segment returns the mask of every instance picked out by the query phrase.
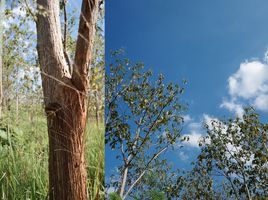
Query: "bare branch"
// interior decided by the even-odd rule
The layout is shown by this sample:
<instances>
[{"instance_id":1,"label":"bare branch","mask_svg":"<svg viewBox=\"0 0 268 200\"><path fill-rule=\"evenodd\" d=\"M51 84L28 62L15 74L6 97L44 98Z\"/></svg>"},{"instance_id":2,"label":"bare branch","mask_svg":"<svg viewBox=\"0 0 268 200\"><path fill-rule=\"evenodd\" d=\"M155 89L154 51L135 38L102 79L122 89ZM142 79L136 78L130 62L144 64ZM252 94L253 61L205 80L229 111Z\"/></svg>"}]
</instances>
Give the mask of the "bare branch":
<instances>
[{"instance_id":1,"label":"bare branch","mask_svg":"<svg viewBox=\"0 0 268 200\"><path fill-rule=\"evenodd\" d=\"M144 170L143 171L139 176L132 184L129 188L125 195L124 195L122 199L124 200L134 187L140 180L148 170L149 165L165 151L166 151L168 147L167 146L161 149L155 154L153 156L147 163Z\"/></svg>"}]
</instances>

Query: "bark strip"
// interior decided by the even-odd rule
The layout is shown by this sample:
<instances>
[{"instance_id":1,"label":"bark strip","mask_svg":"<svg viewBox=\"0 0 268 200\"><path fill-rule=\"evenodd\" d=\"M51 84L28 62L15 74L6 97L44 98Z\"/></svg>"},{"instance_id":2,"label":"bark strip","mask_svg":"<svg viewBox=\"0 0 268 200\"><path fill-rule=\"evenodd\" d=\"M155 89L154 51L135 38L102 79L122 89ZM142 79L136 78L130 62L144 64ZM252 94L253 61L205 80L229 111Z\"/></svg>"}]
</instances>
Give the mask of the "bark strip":
<instances>
[{"instance_id":1,"label":"bark strip","mask_svg":"<svg viewBox=\"0 0 268 200\"><path fill-rule=\"evenodd\" d=\"M37 47L42 77L42 83L44 96L45 110L47 115L49 142L49 200L86 200L88 196L87 191L87 178L84 155L84 136L87 118L87 103L88 73L92 55L93 38L95 37L95 26L97 17L97 0L83 0L79 29L79 34L77 43L73 78L69 69L64 53L64 48L62 43L62 39L60 23L60 15L59 0L37 0L38 13L37 18Z\"/></svg>"}]
</instances>

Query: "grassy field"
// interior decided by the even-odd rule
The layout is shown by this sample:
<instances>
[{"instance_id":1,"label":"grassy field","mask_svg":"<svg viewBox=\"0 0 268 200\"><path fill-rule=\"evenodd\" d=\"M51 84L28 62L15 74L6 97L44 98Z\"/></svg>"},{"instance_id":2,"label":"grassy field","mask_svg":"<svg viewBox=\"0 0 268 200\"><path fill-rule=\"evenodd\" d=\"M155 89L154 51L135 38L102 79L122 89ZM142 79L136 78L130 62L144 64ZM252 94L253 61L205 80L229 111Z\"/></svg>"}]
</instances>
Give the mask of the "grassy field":
<instances>
[{"instance_id":1,"label":"grassy field","mask_svg":"<svg viewBox=\"0 0 268 200\"><path fill-rule=\"evenodd\" d=\"M0 121L0 200L28 200L47 199L48 185L48 142L46 124L46 120L41 111L35 113L31 113L25 109L23 112L21 110L18 118L14 115L10 113L4 117L4 120ZM104 129L103 125L97 127L94 123L90 123L87 128L86 137L86 154L88 177L88 187L90 199L104 199L104 189L103 185L104 179Z\"/></svg>"}]
</instances>

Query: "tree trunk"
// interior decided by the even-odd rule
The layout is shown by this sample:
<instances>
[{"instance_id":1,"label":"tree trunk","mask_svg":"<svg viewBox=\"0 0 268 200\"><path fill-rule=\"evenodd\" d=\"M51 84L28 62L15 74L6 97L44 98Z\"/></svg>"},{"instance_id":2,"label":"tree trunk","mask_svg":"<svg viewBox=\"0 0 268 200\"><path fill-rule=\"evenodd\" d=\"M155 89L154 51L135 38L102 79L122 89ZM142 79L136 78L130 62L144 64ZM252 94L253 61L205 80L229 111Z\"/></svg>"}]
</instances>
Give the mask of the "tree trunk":
<instances>
[{"instance_id":1,"label":"tree trunk","mask_svg":"<svg viewBox=\"0 0 268 200\"><path fill-rule=\"evenodd\" d=\"M73 68L74 72L70 72L64 53L61 34L59 11L59 0L37 0L38 9L37 26L37 39L38 43L37 47L42 76L42 83L44 96L45 110L47 115L49 142L49 198L52 200L87 200L87 191L86 182L87 178L84 155L84 135L87 118L87 101L88 73L92 55L93 40L95 33L95 26L97 18L98 6L98 0L83 0L82 5L76 50L76 54Z\"/></svg>"},{"instance_id":2,"label":"tree trunk","mask_svg":"<svg viewBox=\"0 0 268 200\"><path fill-rule=\"evenodd\" d=\"M119 194L122 199L124 196L124 195L126 184L127 179L128 175L128 169L130 168L126 167L125 167L123 172L122 177L121 185L119 190Z\"/></svg>"}]
</instances>

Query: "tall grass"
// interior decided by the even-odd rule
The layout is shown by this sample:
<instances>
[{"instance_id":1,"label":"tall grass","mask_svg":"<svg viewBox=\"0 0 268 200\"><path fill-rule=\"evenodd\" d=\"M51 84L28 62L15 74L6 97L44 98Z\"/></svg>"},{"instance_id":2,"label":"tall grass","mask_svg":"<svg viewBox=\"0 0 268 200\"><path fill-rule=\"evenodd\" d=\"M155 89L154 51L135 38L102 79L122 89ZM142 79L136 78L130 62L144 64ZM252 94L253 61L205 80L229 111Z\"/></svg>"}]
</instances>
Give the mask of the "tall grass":
<instances>
[{"instance_id":1,"label":"tall grass","mask_svg":"<svg viewBox=\"0 0 268 200\"><path fill-rule=\"evenodd\" d=\"M48 189L48 144L46 120L43 114L36 114L31 122L29 118L29 114L26 110L20 113L19 121L15 122L13 114L10 114L4 118L5 120L0 122L0 128L5 128L5 134L3 137L3 130L1 133L2 138L0 141L0 200L36 200L47 199ZM86 156L88 176L88 191L90 200L104 199L104 190L103 186L104 178L104 130L103 125L98 127L93 123L89 123L86 134Z\"/></svg>"},{"instance_id":2,"label":"tall grass","mask_svg":"<svg viewBox=\"0 0 268 200\"><path fill-rule=\"evenodd\" d=\"M104 145L104 126L102 125L97 126L96 124L91 124L87 127L86 138L86 157L87 163L88 181L89 195L90 199L95 200L104 199Z\"/></svg>"}]
</instances>

